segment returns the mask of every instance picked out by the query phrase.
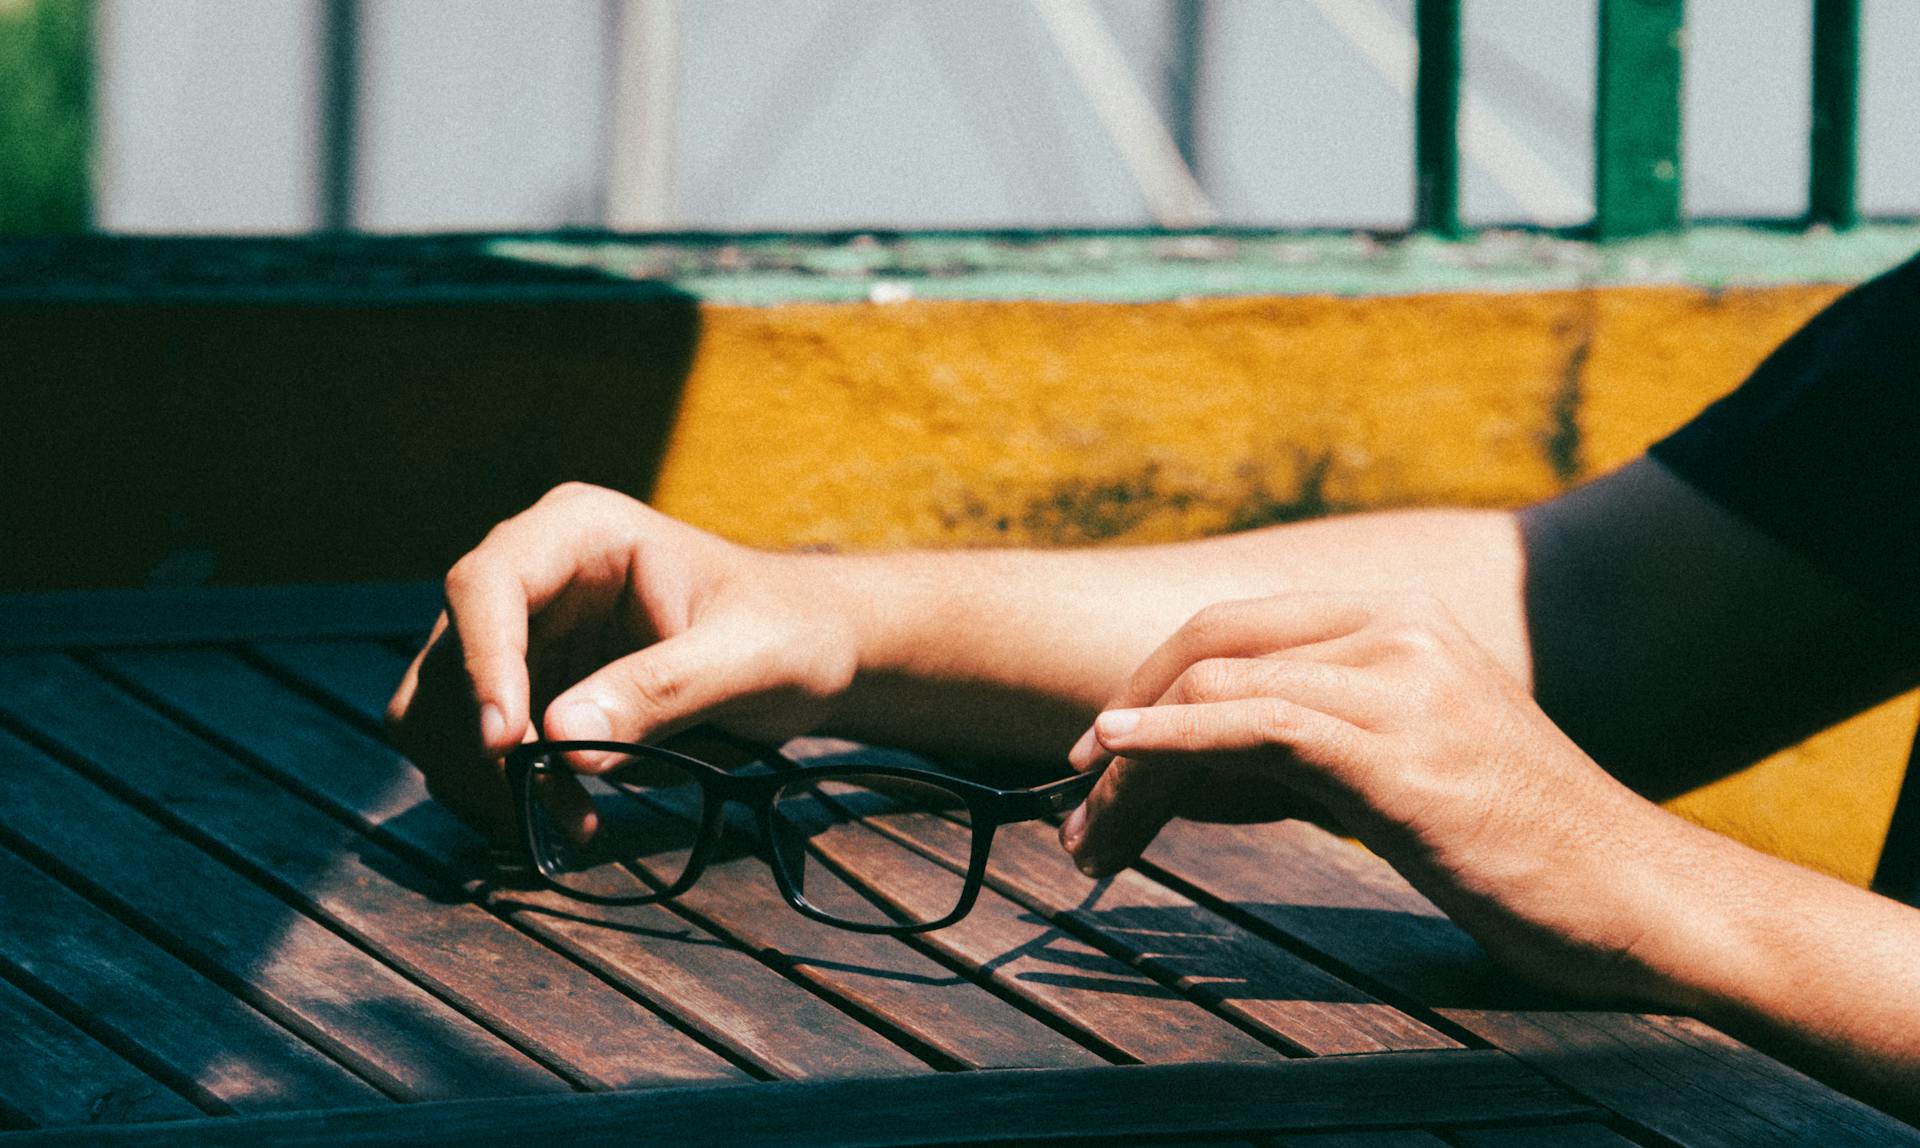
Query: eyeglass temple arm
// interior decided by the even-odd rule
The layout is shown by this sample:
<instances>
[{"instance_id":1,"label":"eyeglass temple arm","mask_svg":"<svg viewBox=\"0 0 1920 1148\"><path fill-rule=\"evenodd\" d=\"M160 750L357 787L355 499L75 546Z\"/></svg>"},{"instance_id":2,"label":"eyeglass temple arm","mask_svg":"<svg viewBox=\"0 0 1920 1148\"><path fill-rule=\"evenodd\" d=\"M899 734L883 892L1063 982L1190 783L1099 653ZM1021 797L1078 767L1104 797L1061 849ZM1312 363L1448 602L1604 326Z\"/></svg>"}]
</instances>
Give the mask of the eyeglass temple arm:
<instances>
[{"instance_id":1,"label":"eyeglass temple arm","mask_svg":"<svg viewBox=\"0 0 1920 1148\"><path fill-rule=\"evenodd\" d=\"M1103 764L1084 773L1026 790L1025 794L1034 799L1035 807L1032 816L1036 817L1067 812L1084 801L1105 771L1107 765Z\"/></svg>"}]
</instances>

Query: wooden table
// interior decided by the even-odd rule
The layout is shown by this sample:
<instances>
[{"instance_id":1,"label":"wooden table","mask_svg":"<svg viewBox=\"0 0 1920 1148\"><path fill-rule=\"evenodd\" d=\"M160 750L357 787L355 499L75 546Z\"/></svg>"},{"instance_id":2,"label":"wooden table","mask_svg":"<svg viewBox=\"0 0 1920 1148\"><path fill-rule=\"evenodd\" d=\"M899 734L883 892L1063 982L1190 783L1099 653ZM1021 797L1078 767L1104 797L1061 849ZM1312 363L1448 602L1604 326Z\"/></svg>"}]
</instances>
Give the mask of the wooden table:
<instances>
[{"instance_id":1,"label":"wooden table","mask_svg":"<svg viewBox=\"0 0 1920 1148\"><path fill-rule=\"evenodd\" d=\"M0 1124L6 1144L633 1143L927 1144L1052 1140L1347 1145L1920 1144L1920 1134L1691 1019L1574 1007L1517 991L1459 930L1371 855L1308 826L1170 827L1138 869L1096 884L1074 871L1043 824L1016 825L997 837L989 890L962 924L908 941L814 925L782 904L763 861L741 849L675 904L613 909L488 885L481 842L427 797L418 774L381 741L378 716L409 648L437 605L430 587L356 588L0 598ZM954 843L931 834L915 852L876 835L873 861L904 880L946 860Z\"/></svg>"}]
</instances>

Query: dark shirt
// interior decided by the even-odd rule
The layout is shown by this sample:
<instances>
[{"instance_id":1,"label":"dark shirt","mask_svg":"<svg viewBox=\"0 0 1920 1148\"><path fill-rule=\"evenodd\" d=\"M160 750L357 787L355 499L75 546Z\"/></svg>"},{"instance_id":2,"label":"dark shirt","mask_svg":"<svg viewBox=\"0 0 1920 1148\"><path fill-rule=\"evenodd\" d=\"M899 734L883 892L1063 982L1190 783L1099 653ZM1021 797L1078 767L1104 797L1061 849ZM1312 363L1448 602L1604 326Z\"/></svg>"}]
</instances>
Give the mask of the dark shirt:
<instances>
[{"instance_id":1,"label":"dark shirt","mask_svg":"<svg viewBox=\"0 0 1920 1148\"><path fill-rule=\"evenodd\" d=\"M1774 352L1743 385L1649 450L1651 455L1711 499L1885 608L1909 619L1920 619L1920 256L1843 296ZM1874 879L1874 889L1920 906L1920 744L1917 739Z\"/></svg>"},{"instance_id":2,"label":"dark shirt","mask_svg":"<svg viewBox=\"0 0 1920 1148\"><path fill-rule=\"evenodd\" d=\"M1843 296L1769 356L1743 385L1652 448L1650 454L1709 498L1882 606L1901 614L1920 615L1920 256Z\"/></svg>"}]
</instances>

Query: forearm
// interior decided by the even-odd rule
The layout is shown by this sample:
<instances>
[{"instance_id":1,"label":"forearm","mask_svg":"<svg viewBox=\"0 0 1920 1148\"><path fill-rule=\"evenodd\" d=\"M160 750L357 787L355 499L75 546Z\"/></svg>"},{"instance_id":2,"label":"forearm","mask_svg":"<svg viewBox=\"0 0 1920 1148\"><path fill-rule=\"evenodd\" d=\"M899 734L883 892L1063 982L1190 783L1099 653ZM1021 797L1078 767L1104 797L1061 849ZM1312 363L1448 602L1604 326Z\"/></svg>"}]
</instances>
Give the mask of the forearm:
<instances>
[{"instance_id":1,"label":"forearm","mask_svg":"<svg viewBox=\"0 0 1920 1148\"><path fill-rule=\"evenodd\" d=\"M1519 534L1513 515L1503 511L1439 510L1376 513L1321 520L1178 544L1068 551L953 551L846 557L799 557L854 617L861 652L859 673L832 720L836 730L875 740L997 753L1026 758L1058 758L1141 659L1198 610L1214 602L1298 591L1414 591L1434 595L1523 681L1528 672Z\"/></svg>"},{"instance_id":2,"label":"forearm","mask_svg":"<svg viewBox=\"0 0 1920 1148\"><path fill-rule=\"evenodd\" d=\"M1643 946L1651 995L1745 1037L1911 1122L1920 1114L1920 931L1920 911L1766 855L1688 824L1662 866L1667 894Z\"/></svg>"}]
</instances>

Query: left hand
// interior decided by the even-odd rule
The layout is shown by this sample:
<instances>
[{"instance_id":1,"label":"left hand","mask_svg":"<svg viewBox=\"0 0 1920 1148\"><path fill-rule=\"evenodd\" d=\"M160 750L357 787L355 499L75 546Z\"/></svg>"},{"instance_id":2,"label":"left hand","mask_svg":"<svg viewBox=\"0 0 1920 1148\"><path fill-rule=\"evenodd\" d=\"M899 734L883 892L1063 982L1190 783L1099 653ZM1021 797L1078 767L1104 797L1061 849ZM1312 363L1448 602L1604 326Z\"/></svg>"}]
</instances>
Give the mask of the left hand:
<instances>
[{"instance_id":1,"label":"left hand","mask_svg":"<svg viewBox=\"0 0 1920 1148\"><path fill-rule=\"evenodd\" d=\"M1200 612L1145 661L1071 755L1077 768L1087 769L1108 753L1118 756L1084 806L1067 820L1061 839L1083 868L1097 876L1130 865L1171 817L1246 821L1295 816L1303 806L1317 806L1387 860L1480 940L1492 956L1539 983L1588 994L1647 991L1637 948L1664 928L1674 908L1670 880L1700 833L1631 793L1569 740L1534 703L1526 688L1481 648L1438 602L1422 598L1298 594L1216 605Z\"/></svg>"}]
</instances>

